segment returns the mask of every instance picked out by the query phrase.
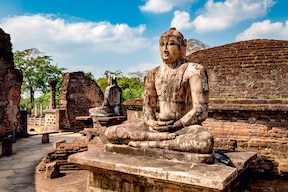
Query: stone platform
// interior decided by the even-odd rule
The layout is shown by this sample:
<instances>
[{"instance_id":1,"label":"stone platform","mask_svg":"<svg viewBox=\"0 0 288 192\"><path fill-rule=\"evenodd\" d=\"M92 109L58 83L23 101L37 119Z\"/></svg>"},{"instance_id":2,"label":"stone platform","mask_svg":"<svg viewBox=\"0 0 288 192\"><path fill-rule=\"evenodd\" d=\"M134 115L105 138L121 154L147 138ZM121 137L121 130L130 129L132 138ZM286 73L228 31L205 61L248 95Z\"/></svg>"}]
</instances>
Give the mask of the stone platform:
<instances>
[{"instance_id":1,"label":"stone platform","mask_svg":"<svg viewBox=\"0 0 288 192\"><path fill-rule=\"evenodd\" d=\"M152 191L158 192L169 191L181 192L196 191L230 191L233 186L233 182L248 166L256 157L256 153L248 152L236 152L224 153L231 161L235 167L228 166L221 163L214 163L210 164L189 162L185 161L180 161L174 158L170 160L160 157L156 158L148 155L135 155L135 148L130 148L133 154L110 152L106 151L114 147L110 145L105 148L98 148L92 151L84 152L69 156L68 162L75 163L81 167L90 171L90 175L87 190L91 192L98 191L124 191L129 192ZM114 151L117 147L113 149Z\"/></svg>"},{"instance_id":2,"label":"stone platform","mask_svg":"<svg viewBox=\"0 0 288 192\"><path fill-rule=\"evenodd\" d=\"M205 154L191 153L174 151L155 148L147 148L145 149L141 148L137 148L131 147L127 145L122 145L106 144L105 147L106 152L113 152L122 154L126 154L139 156L143 156L147 158L159 159L176 160L183 161L187 162L212 164L214 161L214 155L212 154Z\"/></svg>"}]
</instances>

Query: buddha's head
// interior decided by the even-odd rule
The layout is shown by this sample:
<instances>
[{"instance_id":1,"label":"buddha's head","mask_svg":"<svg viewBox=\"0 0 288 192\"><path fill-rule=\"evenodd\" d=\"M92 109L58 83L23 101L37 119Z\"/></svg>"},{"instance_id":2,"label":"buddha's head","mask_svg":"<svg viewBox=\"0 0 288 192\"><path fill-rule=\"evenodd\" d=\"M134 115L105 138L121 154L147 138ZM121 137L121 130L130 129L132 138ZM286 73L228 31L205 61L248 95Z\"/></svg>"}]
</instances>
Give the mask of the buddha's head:
<instances>
[{"instance_id":1,"label":"buddha's head","mask_svg":"<svg viewBox=\"0 0 288 192\"><path fill-rule=\"evenodd\" d=\"M176 28L170 28L170 29L162 34L159 40L159 43L160 55L164 63L170 64L174 63L179 60L183 60L185 58L186 54L186 50L187 42L185 38L183 37L182 33L176 30Z\"/></svg>"}]
</instances>

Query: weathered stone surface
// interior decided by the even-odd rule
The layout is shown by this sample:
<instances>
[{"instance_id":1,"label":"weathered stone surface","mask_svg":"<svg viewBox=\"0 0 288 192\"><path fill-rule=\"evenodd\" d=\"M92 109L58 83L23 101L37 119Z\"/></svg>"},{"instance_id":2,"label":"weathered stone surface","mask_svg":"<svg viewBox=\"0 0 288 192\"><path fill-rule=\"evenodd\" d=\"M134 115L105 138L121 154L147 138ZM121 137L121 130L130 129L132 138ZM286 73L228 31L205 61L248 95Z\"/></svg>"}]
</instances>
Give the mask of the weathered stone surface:
<instances>
[{"instance_id":1,"label":"weathered stone surface","mask_svg":"<svg viewBox=\"0 0 288 192\"><path fill-rule=\"evenodd\" d=\"M160 65L148 71L145 79L143 96L144 100L143 107L144 119L145 123L138 122L133 124L124 124L108 127L104 133L108 141L114 144L127 144L134 147L140 148L144 147L159 148L185 152L191 152L195 153L208 154L212 152L214 142L212 134L207 130L203 128L201 124L208 116L209 89L206 69L200 64L186 61L186 40L182 34L174 28L170 28L169 30L163 33L159 39L159 47L160 53L163 63Z\"/></svg>"},{"instance_id":2,"label":"weathered stone surface","mask_svg":"<svg viewBox=\"0 0 288 192\"><path fill-rule=\"evenodd\" d=\"M56 178L60 176L60 164L59 166L58 162L54 161L54 162L47 163L46 166L46 170L45 174L47 179L51 179Z\"/></svg>"},{"instance_id":3,"label":"weathered stone surface","mask_svg":"<svg viewBox=\"0 0 288 192\"><path fill-rule=\"evenodd\" d=\"M80 117L76 117L76 120L81 122L82 123L84 127L84 131L82 131L82 133L89 134L88 132L89 132L95 136L100 136L100 134L104 132L109 126L116 125L120 124L128 118L125 116L98 116L100 117L94 116L78 116Z\"/></svg>"},{"instance_id":4,"label":"weathered stone surface","mask_svg":"<svg viewBox=\"0 0 288 192\"><path fill-rule=\"evenodd\" d=\"M210 98L224 98L226 99L245 98L255 99L288 98L288 89L283 89L284 87L288 87L288 66L287 62L288 58L288 41L280 40L255 39L255 40L242 41L215 47L200 51L191 54L186 58L190 61L199 63L206 67L209 76Z\"/></svg>"},{"instance_id":5,"label":"weathered stone surface","mask_svg":"<svg viewBox=\"0 0 288 192\"><path fill-rule=\"evenodd\" d=\"M0 118L0 137L12 132L13 127L14 125L16 133L20 133L21 129L19 123L20 111L19 106L21 94L22 72L14 67L13 55L12 50L12 45L10 41L10 35L5 33L0 27L0 116L4 118Z\"/></svg>"},{"instance_id":6,"label":"weathered stone surface","mask_svg":"<svg viewBox=\"0 0 288 192\"><path fill-rule=\"evenodd\" d=\"M104 96L104 100L101 107L98 107L89 109L89 112L90 116L102 117L105 116L118 116L122 115L121 103L122 91L120 87L119 87L117 83L116 78L110 75L108 78L108 81L109 85L105 90Z\"/></svg>"},{"instance_id":7,"label":"weathered stone surface","mask_svg":"<svg viewBox=\"0 0 288 192\"><path fill-rule=\"evenodd\" d=\"M67 144L65 140L59 140L53 143L53 148L50 148L42 160L36 168L37 172L42 172L47 171L50 173L46 173L48 179L49 178L54 177L50 175L57 175L57 170L61 168L62 169L77 169L77 165L76 167L75 164L68 163L67 160L70 155L73 154L80 152L86 151L89 149L88 148L87 144L74 142L68 143ZM46 167L49 166L49 168Z\"/></svg>"},{"instance_id":8,"label":"weathered stone surface","mask_svg":"<svg viewBox=\"0 0 288 192\"><path fill-rule=\"evenodd\" d=\"M209 117L202 123L204 128L208 129L214 135L214 148L219 149L248 151L257 152L257 154L265 156L274 159L276 170L287 173L286 169L282 166L282 162L286 162L288 146L287 127L288 127L287 114L286 110L288 106L288 100L266 100L244 99L223 100L219 99L210 99L209 104ZM125 101L123 104L127 110L127 118L130 123L141 121L141 117L143 120L143 113L141 109L143 105L143 99ZM262 170L263 174L265 171L265 165Z\"/></svg>"},{"instance_id":9,"label":"weathered stone surface","mask_svg":"<svg viewBox=\"0 0 288 192\"><path fill-rule=\"evenodd\" d=\"M67 116L71 130L78 129L82 129L85 127L74 119L78 116L89 116L89 109L94 107L98 107L102 105L103 99L103 94L99 86L92 79L85 76L83 72L70 72L63 75L62 85L60 93L60 109L66 109Z\"/></svg>"},{"instance_id":10,"label":"weathered stone surface","mask_svg":"<svg viewBox=\"0 0 288 192\"><path fill-rule=\"evenodd\" d=\"M105 144L105 150L108 152L114 152L122 154L126 154L139 156L143 156L149 158L161 158L171 160L176 160L188 162L193 163L203 163L212 164L214 161L214 155L212 154L205 154L193 153L181 152L169 150L153 148L144 148L146 149L140 148L136 148L124 145Z\"/></svg>"},{"instance_id":11,"label":"weathered stone surface","mask_svg":"<svg viewBox=\"0 0 288 192\"><path fill-rule=\"evenodd\" d=\"M72 155L68 157L68 162L80 164L78 165L91 171L89 187L90 191L97 190L107 190L116 191L122 189L125 191L125 186L120 184L127 182L127 185L139 191L138 187L148 190L151 184L156 188L160 188L171 187L171 190L182 191L194 191L200 190L205 191L219 191L226 190L234 179L238 176L239 170L236 168L219 164L213 164L209 165L200 163L182 162L175 160L156 159L151 157L138 156L132 155L107 152L102 148L98 148L98 149ZM231 159L235 158L240 160L236 164L240 164L244 165L252 159L255 158L255 153L244 154L235 152L234 156ZM245 169L245 166L238 166L244 169ZM120 187L115 190L115 186ZM106 182L105 186L102 185Z\"/></svg>"}]
</instances>

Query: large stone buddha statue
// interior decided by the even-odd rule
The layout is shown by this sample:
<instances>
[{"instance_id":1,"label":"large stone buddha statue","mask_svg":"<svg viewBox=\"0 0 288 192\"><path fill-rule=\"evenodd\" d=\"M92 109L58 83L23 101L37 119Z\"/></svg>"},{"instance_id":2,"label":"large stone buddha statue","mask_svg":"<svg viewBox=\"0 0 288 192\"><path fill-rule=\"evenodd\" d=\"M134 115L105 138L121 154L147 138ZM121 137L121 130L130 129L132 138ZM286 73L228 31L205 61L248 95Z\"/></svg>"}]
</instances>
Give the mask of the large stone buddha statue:
<instances>
[{"instance_id":1,"label":"large stone buddha statue","mask_svg":"<svg viewBox=\"0 0 288 192\"><path fill-rule=\"evenodd\" d=\"M139 148L143 147L160 148L186 152L203 153L211 153L213 146L213 135L203 128L201 124L208 116L208 109L209 91L207 74L205 69L201 64L186 62L186 40L181 33L174 28L171 28L161 35L159 42L160 55L163 61L161 65L149 71L145 79L144 98L144 105L143 109L145 122L141 123L123 124L112 126L107 128L105 133L106 137L111 143L118 144L126 144L130 146Z\"/></svg>"}]
</instances>

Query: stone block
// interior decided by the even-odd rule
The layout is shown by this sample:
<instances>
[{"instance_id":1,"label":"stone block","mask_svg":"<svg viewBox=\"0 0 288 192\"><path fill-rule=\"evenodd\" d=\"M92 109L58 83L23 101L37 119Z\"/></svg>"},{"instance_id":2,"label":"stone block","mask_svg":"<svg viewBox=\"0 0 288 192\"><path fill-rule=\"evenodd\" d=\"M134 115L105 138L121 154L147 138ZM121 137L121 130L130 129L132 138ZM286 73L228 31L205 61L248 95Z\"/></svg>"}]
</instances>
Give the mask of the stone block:
<instances>
[{"instance_id":1,"label":"stone block","mask_svg":"<svg viewBox=\"0 0 288 192\"><path fill-rule=\"evenodd\" d=\"M238 177L241 172L245 170L251 161L256 157L256 153L240 153L236 152L232 154L227 154L235 165L235 167L227 166L221 163L213 164L206 164L181 161L174 159L169 160L161 158L156 158L145 156L138 156L130 154L123 154L105 151L104 148L97 148L97 149L68 156L68 162L77 164L82 168L89 170L91 172L88 187L88 191L131 191L135 192L146 191L175 191L179 192L198 191L228 191L234 181Z\"/></svg>"},{"instance_id":2,"label":"stone block","mask_svg":"<svg viewBox=\"0 0 288 192\"><path fill-rule=\"evenodd\" d=\"M66 142L66 140L62 139L60 140L59 140L55 142L54 141L53 147L56 151L57 149L61 144Z\"/></svg>"},{"instance_id":3,"label":"stone block","mask_svg":"<svg viewBox=\"0 0 288 192\"><path fill-rule=\"evenodd\" d=\"M154 148L150 148L144 149L140 148L136 148L125 145L120 145L106 144L104 149L108 152L114 152L123 154L127 154L140 156L144 156L150 158L162 158L170 160L174 160L173 159L181 161L197 163L206 163L210 164L214 162L214 158L213 154L207 154L191 153L181 152L169 150Z\"/></svg>"},{"instance_id":4,"label":"stone block","mask_svg":"<svg viewBox=\"0 0 288 192\"><path fill-rule=\"evenodd\" d=\"M4 137L2 140L2 156L7 156L12 155L12 148L13 140L12 138Z\"/></svg>"},{"instance_id":5,"label":"stone block","mask_svg":"<svg viewBox=\"0 0 288 192\"><path fill-rule=\"evenodd\" d=\"M44 133L42 136L42 144L50 143L49 142L49 133Z\"/></svg>"},{"instance_id":6,"label":"stone block","mask_svg":"<svg viewBox=\"0 0 288 192\"><path fill-rule=\"evenodd\" d=\"M60 176L60 166L58 162L54 161L54 162L47 163L46 166L46 172L45 174L47 179L51 179L56 178Z\"/></svg>"}]
</instances>

